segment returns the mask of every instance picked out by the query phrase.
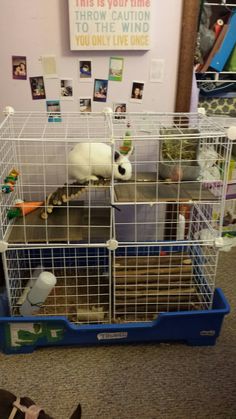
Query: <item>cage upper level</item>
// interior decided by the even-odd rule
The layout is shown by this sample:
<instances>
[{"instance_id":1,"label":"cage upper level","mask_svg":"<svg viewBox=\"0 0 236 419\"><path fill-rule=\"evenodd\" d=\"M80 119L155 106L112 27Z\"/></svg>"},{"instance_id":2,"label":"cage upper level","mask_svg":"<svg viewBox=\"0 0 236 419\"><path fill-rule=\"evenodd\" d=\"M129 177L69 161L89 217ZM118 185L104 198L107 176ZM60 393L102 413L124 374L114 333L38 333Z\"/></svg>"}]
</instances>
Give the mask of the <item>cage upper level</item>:
<instances>
[{"instance_id":1,"label":"cage upper level","mask_svg":"<svg viewBox=\"0 0 236 419\"><path fill-rule=\"evenodd\" d=\"M7 116L0 128L0 180L1 186L0 201L1 239L8 241L10 245L80 244L95 245L102 245L115 236L120 243L164 240L166 227L171 224L178 227L181 205L187 205L191 213L193 202L196 206L203 204L207 206L207 222L213 222L213 206L221 221L224 203L231 144L221 126L201 114L145 113L127 113L123 115L106 112L102 113L66 113L16 112ZM69 155L77 144L88 144L87 157L71 162ZM71 178L72 168L78 169L76 161L79 161L79 172L88 172L90 179ZM104 142L111 153L103 156L104 151L94 153L92 146L95 142L98 146ZM122 177L127 174L127 160L131 166L130 176ZM17 179L12 179L12 170L18 173ZM20 204L19 200L24 203L24 210ZM39 206L35 209L33 203Z\"/></svg>"}]
</instances>

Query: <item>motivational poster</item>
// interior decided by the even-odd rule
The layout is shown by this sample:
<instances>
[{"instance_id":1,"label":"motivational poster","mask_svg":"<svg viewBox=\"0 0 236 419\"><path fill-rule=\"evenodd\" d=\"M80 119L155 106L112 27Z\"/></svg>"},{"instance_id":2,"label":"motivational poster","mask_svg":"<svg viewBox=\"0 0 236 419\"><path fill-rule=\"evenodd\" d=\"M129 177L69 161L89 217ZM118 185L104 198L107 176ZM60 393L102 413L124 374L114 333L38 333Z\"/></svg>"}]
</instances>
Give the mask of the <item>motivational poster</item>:
<instances>
[{"instance_id":1,"label":"motivational poster","mask_svg":"<svg viewBox=\"0 0 236 419\"><path fill-rule=\"evenodd\" d=\"M152 0L68 0L69 4L70 36L70 46L71 50L146 50L150 49L150 29Z\"/></svg>"}]
</instances>

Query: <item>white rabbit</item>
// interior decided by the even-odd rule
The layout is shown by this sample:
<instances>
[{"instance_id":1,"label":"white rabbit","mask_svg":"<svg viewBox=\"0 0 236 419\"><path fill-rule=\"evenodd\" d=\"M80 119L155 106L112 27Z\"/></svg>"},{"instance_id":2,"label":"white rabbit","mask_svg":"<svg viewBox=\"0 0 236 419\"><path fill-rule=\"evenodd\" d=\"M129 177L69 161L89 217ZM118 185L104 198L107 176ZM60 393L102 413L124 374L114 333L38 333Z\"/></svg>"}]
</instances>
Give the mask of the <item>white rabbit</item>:
<instances>
[{"instance_id":1,"label":"white rabbit","mask_svg":"<svg viewBox=\"0 0 236 419\"><path fill-rule=\"evenodd\" d=\"M68 157L69 173L69 177L83 183L92 180L98 180L98 176L105 178L112 178L112 170L114 170L114 179L129 180L132 174L132 167L128 158L132 151L132 148L126 156L121 155L119 152L115 151L113 160L112 155L112 147L104 143L79 143L70 151Z\"/></svg>"}]
</instances>

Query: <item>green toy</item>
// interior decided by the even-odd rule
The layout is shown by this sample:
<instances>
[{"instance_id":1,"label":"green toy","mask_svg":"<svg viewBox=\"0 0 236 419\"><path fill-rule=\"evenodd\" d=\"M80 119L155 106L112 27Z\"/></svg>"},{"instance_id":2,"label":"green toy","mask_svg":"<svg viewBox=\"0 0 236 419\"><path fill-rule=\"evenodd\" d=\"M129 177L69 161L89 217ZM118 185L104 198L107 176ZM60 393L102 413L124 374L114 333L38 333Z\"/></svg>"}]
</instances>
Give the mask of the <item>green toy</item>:
<instances>
[{"instance_id":1,"label":"green toy","mask_svg":"<svg viewBox=\"0 0 236 419\"><path fill-rule=\"evenodd\" d=\"M128 154L132 147L132 138L130 128L130 124L128 121L127 125L127 129L128 128L125 133L125 135L122 146L120 148L120 152L123 156L124 155Z\"/></svg>"}]
</instances>

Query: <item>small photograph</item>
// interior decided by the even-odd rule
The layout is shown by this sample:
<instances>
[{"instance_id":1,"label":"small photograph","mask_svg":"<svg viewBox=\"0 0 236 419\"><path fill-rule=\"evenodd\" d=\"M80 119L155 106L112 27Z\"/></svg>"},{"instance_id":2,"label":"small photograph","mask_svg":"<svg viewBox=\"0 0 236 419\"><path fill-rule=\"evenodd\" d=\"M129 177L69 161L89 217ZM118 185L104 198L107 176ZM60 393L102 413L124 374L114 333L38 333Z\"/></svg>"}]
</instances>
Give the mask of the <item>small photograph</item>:
<instances>
[{"instance_id":1,"label":"small photograph","mask_svg":"<svg viewBox=\"0 0 236 419\"><path fill-rule=\"evenodd\" d=\"M143 96L144 86L144 82L138 82L134 81L132 85L131 97L130 101L135 102L142 102Z\"/></svg>"},{"instance_id":2,"label":"small photograph","mask_svg":"<svg viewBox=\"0 0 236 419\"><path fill-rule=\"evenodd\" d=\"M115 119L125 119L126 117L125 112L126 114L127 108L127 107L126 103L113 103L113 111L116 115L115 114Z\"/></svg>"},{"instance_id":3,"label":"small photograph","mask_svg":"<svg viewBox=\"0 0 236 419\"><path fill-rule=\"evenodd\" d=\"M94 89L93 100L99 102L106 102L107 98L108 88L108 80L99 79L95 79L94 84Z\"/></svg>"},{"instance_id":4,"label":"small photograph","mask_svg":"<svg viewBox=\"0 0 236 419\"><path fill-rule=\"evenodd\" d=\"M92 99L90 98L79 98L80 113L81 112L91 112L92 108Z\"/></svg>"},{"instance_id":5,"label":"small photograph","mask_svg":"<svg viewBox=\"0 0 236 419\"><path fill-rule=\"evenodd\" d=\"M31 77L29 78L31 87L32 97L33 100L45 99L46 97L44 82L44 80L42 76L38 76L36 77Z\"/></svg>"},{"instance_id":6,"label":"small photograph","mask_svg":"<svg viewBox=\"0 0 236 419\"><path fill-rule=\"evenodd\" d=\"M65 100L65 99L69 100L73 99L73 80L71 79L61 79L60 82L60 91L61 99Z\"/></svg>"},{"instance_id":7,"label":"small photograph","mask_svg":"<svg viewBox=\"0 0 236 419\"><path fill-rule=\"evenodd\" d=\"M47 100L46 103L46 109L48 113L48 122L61 122L62 119L61 116L60 101L58 100Z\"/></svg>"},{"instance_id":8,"label":"small photograph","mask_svg":"<svg viewBox=\"0 0 236 419\"><path fill-rule=\"evenodd\" d=\"M92 77L92 62L90 61L79 60L79 65L80 77L80 81L91 81Z\"/></svg>"},{"instance_id":9,"label":"small photograph","mask_svg":"<svg viewBox=\"0 0 236 419\"><path fill-rule=\"evenodd\" d=\"M124 59L119 57L110 57L109 72L109 80L116 81L122 81L123 71L123 67Z\"/></svg>"},{"instance_id":10,"label":"small photograph","mask_svg":"<svg viewBox=\"0 0 236 419\"><path fill-rule=\"evenodd\" d=\"M26 57L24 56L12 56L12 73L13 79L26 80L27 78L27 72Z\"/></svg>"}]
</instances>

